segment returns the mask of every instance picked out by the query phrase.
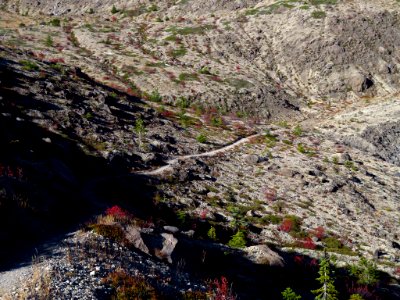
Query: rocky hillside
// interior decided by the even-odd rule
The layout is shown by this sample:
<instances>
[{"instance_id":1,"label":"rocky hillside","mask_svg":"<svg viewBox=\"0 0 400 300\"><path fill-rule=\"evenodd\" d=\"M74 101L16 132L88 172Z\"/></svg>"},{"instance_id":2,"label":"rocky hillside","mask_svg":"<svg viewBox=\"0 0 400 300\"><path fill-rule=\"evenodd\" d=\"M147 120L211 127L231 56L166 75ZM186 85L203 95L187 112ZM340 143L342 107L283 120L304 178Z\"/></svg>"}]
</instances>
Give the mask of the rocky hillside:
<instances>
[{"instance_id":1,"label":"rocky hillside","mask_svg":"<svg viewBox=\"0 0 400 300\"><path fill-rule=\"evenodd\" d=\"M115 1L60 1L0 0L0 237L0 299L265 299L265 294L277 300L288 286L305 299L315 299L311 291L321 287L317 281L319 264L329 258L335 273L335 284L340 300L359 296L363 299L398 299L400 271L400 195L400 115L398 57L400 30L399 1L341 1L337 0L281 1Z\"/></svg>"}]
</instances>

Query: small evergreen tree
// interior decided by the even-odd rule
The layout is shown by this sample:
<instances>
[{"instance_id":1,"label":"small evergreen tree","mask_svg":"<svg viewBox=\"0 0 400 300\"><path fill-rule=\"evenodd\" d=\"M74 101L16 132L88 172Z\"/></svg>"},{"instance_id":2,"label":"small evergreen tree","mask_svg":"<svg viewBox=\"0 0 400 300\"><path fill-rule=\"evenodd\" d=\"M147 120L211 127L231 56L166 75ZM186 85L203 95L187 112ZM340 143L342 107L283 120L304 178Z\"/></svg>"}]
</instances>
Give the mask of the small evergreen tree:
<instances>
[{"instance_id":1,"label":"small evergreen tree","mask_svg":"<svg viewBox=\"0 0 400 300\"><path fill-rule=\"evenodd\" d=\"M329 258L323 258L320 263L319 274L320 275L317 279L317 280L322 286L318 289L312 291L312 293L316 294L315 300L338 300L338 293L334 285L334 281L333 272L331 269L331 263Z\"/></svg>"},{"instance_id":2,"label":"small evergreen tree","mask_svg":"<svg viewBox=\"0 0 400 300\"><path fill-rule=\"evenodd\" d=\"M296 294L292 289L288 287L281 293L282 295L284 300L300 300L302 298L301 296Z\"/></svg>"},{"instance_id":3,"label":"small evergreen tree","mask_svg":"<svg viewBox=\"0 0 400 300\"><path fill-rule=\"evenodd\" d=\"M53 41L52 37L49 35L48 35L45 41L45 45L48 47L52 47L54 42Z\"/></svg>"},{"instance_id":4,"label":"small evergreen tree","mask_svg":"<svg viewBox=\"0 0 400 300\"><path fill-rule=\"evenodd\" d=\"M244 232L239 230L235 235L233 235L231 239L228 243L229 246L233 248L244 248L246 245L245 235Z\"/></svg>"},{"instance_id":5,"label":"small evergreen tree","mask_svg":"<svg viewBox=\"0 0 400 300\"><path fill-rule=\"evenodd\" d=\"M350 266L350 274L356 277L357 279L357 283L364 285L373 285L377 283L379 279L378 277L379 277L378 271L374 262L370 261L363 257L362 257L357 265L354 265Z\"/></svg>"},{"instance_id":6,"label":"small evergreen tree","mask_svg":"<svg viewBox=\"0 0 400 300\"><path fill-rule=\"evenodd\" d=\"M115 7L115 6L114 4L111 10L111 13L114 14L115 14L120 11Z\"/></svg>"},{"instance_id":7,"label":"small evergreen tree","mask_svg":"<svg viewBox=\"0 0 400 300\"><path fill-rule=\"evenodd\" d=\"M207 236L211 239L215 241L216 239L217 241L216 232L216 231L214 227L212 226L211 226L207 233Z\"/></svg>"},{"instance_id":8,"label":"small evergreen tree","mask_svg":"<svg viewBox=\"0 0 400 300\"><path fill-rule=\"evenodd\" d=\"M143 120L139 118L139 119L136 120L135 125L135 131L138 136L139 140L139 146L141 149L142 143L142 137L146 130L145 131L145 126Z\"/></svg>"}]
</instances>

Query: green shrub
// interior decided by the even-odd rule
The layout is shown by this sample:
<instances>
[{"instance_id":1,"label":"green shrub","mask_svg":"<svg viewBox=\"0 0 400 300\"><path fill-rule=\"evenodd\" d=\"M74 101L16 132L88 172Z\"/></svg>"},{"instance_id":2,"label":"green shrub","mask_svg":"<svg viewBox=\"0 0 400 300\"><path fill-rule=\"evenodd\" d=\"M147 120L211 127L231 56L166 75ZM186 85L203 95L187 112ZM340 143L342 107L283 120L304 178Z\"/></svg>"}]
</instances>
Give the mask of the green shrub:
<instances>
[{"instance_id":1,"label":"green shrub","mask_svg":"<svg viewBox=\"0 0 400 300\"><path fill-rule=\"evenodd\" d=\"M349 299L350 300L364 300L364 298L359 294L352 294Z\"/></svg>"},{"instance_id":2,"label":"green shrub","mask_svg":"<svg viewBox=\"0 0 400 300\"><path fill-rule=\"evenodd\" d=\"M351 265L350 268L350 274L355 277L357 278L357 283L363 285L373 285L377 283L379 279L379 274L375 263L366 259L366 258L362 257L357 265Z\"/></svg>"},{"instance_id":3,"label":"green shrub","mask_svg":"<svg viewBox=\"0 0 400 300\"><path fill-rule=\"evenodd\" d=\"M174 58L182 57L182 56L186 55L187 51L182 45L179 49L174 49L168 52L168 54Z\"/></svg>"},{"instance_id":4,"label":"green shrub","mask_svg":"<svg viewBox=\"0 0 400 300\"><path fill-rule=\"evenodd\" d=\"M48 35L45 41L45 45L48 47L52 47L54 43L52 37L49 35Z\"/></svg>"},{"instance_id":5,"label":"green shrub","mask_svg":"<svg viewBox=\"0 0 400 300\"><path fill-rule=\"evenodd\" d=\"M196 140L200 143L206 143L208 139L207 140L207 136L203 134L199 134L196 138Z\"/></svg>"},{"instance_id":6,"label":"green shrub","mask_svg":"<svg viewBox=\"0 0 400 300\"><path fill-rule=\"evenodd\" d=\"M239 230L235 235L233 235L231 239L228 243L229 246L233 248L244 248L246 245L245 235L244 232Z\"/></svg>"},{"instance_id":7,"label":"green shrub","mask_svg":"<svg viewBox=\"0 0 400 300\"><path fill-rule=\"evenodd\" d=\"M319 5L323 4L327 5L330 4L328 5L333 5L337 3L337 0L309 0L310 4L315 5Z\"/></svg>"},{"instance_id":8,"label":"green shrub","mask_svg":"<svg viewBox=\"0 0 400 300\"><path fill-rule=\"evenodd\" d=\"M281 223L283 219L282 217L274 215L265 215L267 216L263 216L261 220L263 221L261 222L269 223L277 225Z\"/></svg>"},{"instance_id":9,"label":"green shrub","mask_svg":"<svg viewBox=\"0 0 400 300\"><path fill-rule=\"evenodd\" d=\"M56 27L60 27L61 26L61 22L60 19L56 18L54 19L53 19L48 23L51 25Z\"/></svg>"},{"instance_id":10,"label":"green shrub","mask_svg":"<svg viewBox=\"0 0 400 300\"><path fill-rule=\"evenodd\" d=\"M322 19L326 17L326 13L323 11L313 11L311 14L312 17L316 19Z\"/></svg>"},{"instance_id":11,"label":"green shrub","mask_svg":"<svg viewBox=\"0 0 400 300\"><path fill-rule=\"evenodd\" d=\"M178 107L181 107L179 108L184 109L189 108L190 104L189 105L189 100L185 97L180 97L177 102Z\"/></svg>"},{"instance_id":12,"label":"green shrub","mask_svg":"<svg viewBox=\"0 0 400 300\"><path fill-rule=\"evenodd\" d=\"M303 130L301 126L300 125L296 125L296 126L293 130L292 132L294 135L299 137L300 136L303 134Z\"/></svg>"},{"instance_id":13,"label":"green shrub","mask_svg":"<svg viewBox=\"0 0 400 300\"><path fill-rule=\"evenodd\" d=\"M176 214L178 221L179 221L181 225L185 224L186 220L186 215L185 211L181 210L179 212L178 210Z\"/></svg>"},{"instance_id":14,"label":"green shrub","mask_svg":"<svg viewBox=\"0 0 400 300\"><path fill-rule=\"evenodd\" d=\"M198 75L194 73L181 73L178 78L181 81L194 81L199 80Z\"/></svg>"},{"instance_id":15,"label":"green shrub","mask_svg":"<svg viewBox=\"0 0 400 300\"><path fill-rule=\"evenodd\" d=\"M112 14L115 14L119 12L119 10L114 6L116 5L113 5L111 11Z\"/></svg>"},{"instance_id":16,"label":"green shrub","mask_svg":"<svg viewBox=\"0 0 400 300\"><path fill-rule=\"evenodd\" d=\"M342 244L337 238L333 237L327 237L322 240L327 248L334 249L342 247Z\"/></svg>"},{"instance_id":17,"label":"green shrub","mask_svg":"<svg viewBox=\"0 0 400 300\"><path fill-rule=\"evenodd\" d=\"M302 297L298 295L290 288L287 288L281 293L284 300L300 300Z\"/></svg>"},{"instance_id":18,"label":"green shrub","mask_svg":"<svg viewBox=\"0 0 400 300\"><path fill-rule=\"evenodd\" d=\"M207 236L211 239L215 241L217 240L216 231L214 227L212 226L211 226L207 233Z\"/></svg>"},{"instance_id":19,"label":"green shrub","mask_svg":"<svg viewBox=\"0 0 400 300\"><path fill-rule=\"evenodd\" d=\"M162 98L162 97L158 91L159 90L156 90L152 92L148 97L149 101L156 102L161 102Z\"/></svg>"},{"instance_id":20,"label":"green shrub","mask_svg":"<svg viewBox=\"0 0 400 300\"><path fill-rule=\"evenodd\" d=\"M199 70L200 75L201 74L208 75L212 75L211 74L209 67L205 66L203 67Z\"/></svg>"},{"instance_id":21,"label":"green shrub","mask_svg":"<svg viewBox=\"0 0 400 300\"><path fill-rule=\"evenodd\" d=\"M355 254L350 248L345 246L342 242L335 237L327 237L322 240L323 244L324 243L327 250L327 251L332 252L333 252L345 255L349 255L354 256Z\"/></svg>"},{"instance_id":22,"label":"green shrub","mask_svg":"<svg viewBox=\"0 0 400 300\"><path fill-rule=\"evenodd\" d=\"M306 154L307 152L306 148L305 148L304 144L300 143L297 145L297 148L298 152L303 153L301 154Z\"/></svg>"},{"instance_id":23,"label":"green shrub","mask_svg":"<svg viewBox=\"0 0 400 300\"><path fill-rule=\"evenodd\" d=\"M154 4L153 4L147 8L147 11L150 12L154 12L159 10L158 6Z\"/></svg>"},{"instance_id":24,"label":"green shrub","mask_svg":"<svg viewBox=\"0 0 400 300\"><path fill-rule=\"evenodd\" d=\"M21 64L23 69L29 71L37 71L39 70L39 66L35 63L31 61L25 60L21 60L20 63Z\"/></svg>"}]
</instances>

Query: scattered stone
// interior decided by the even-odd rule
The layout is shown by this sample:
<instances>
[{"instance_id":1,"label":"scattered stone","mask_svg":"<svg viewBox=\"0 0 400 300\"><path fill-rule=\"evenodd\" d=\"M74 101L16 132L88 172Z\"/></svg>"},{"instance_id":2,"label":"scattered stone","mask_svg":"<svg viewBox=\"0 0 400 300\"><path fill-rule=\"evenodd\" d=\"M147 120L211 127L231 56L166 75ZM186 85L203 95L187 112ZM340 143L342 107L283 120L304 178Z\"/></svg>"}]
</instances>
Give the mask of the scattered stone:
<instances>
[{"instance_id":1,"label":"scattered stone","mask_svg":"<svg viewBox=\"0 0 400 300\"><path fill-rule=\"evenodd\" d=\"M177 233L179 232L179 228L178 228L174 226L164 226L163 229L171 233Z\"/></svg>"},{"instance_id":2,"label":"scattered stone","mask_svg":"<svg viewBox=\"0 0 400 300\"><path fill-rule=\"evenodd\" d=\"M285 263L282 257L280 256L275 252L271 250L268 246L264 245L258 245L254 246L251 246L244 249L243 249L246 254L246 257L256 264L266 264L272 266L277 266L282 267L286 264Z\"/></svg>"},{"instance_id":3,"label":"scattered stone","mask_svg":"<svg viewBox=\"0 0 400 300\"><path fill-rule=\"evenodd\" d=\"M130 225L125 230L125 236L128 241L136 248L140 250L145 253L149 254L149 250L147 246L145 244L140 234L140 233L139 229L135 227Z\"/></svg>"}]
</instances>

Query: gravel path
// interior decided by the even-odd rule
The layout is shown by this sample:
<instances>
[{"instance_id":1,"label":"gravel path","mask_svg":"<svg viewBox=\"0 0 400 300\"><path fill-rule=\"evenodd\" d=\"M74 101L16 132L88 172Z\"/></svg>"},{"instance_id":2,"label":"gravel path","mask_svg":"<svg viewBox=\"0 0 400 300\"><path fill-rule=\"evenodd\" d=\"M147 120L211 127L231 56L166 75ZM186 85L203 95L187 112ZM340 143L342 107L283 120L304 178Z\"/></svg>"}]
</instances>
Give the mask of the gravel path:
<instances>
[{"instance_id":1,"label":"gravel path","mask_svg":"<svg viewBox=\"0 0 400 300\"><path fill-rule=\"evenodd\" d=\"M218 149L213 150L198 154L194 154L182 156L168 160L166 165L151 171L145 171L137 172L140 174L152 176L157 175L163 174L165 171L172 170L174 165L181 161L199 157L207 157L212 156L234 149L235 147L247 142L253 138L260 136L262 134L255 134L241 139L231 144Z\"/></svg>"},{"instance_id":2,"label":"gravel path","mask_svg":"<svg viewBox=\"0 0 400 300\"><path fill-rule=\"evenodd\" d=\"M23 282L28 278L32 278L33 271L32 266L28 265L30 266L26 266L18 268L3 272L0 273L0 299L4 299L3 298L4 293L10 293L10 291L14 291L19 287L20 287Z\"/></svg>"}]
</instances>

